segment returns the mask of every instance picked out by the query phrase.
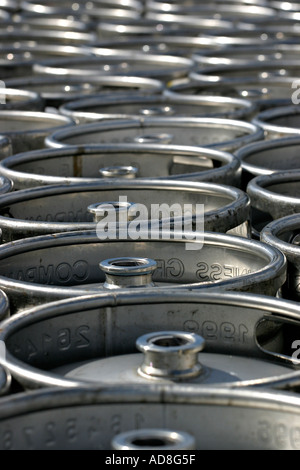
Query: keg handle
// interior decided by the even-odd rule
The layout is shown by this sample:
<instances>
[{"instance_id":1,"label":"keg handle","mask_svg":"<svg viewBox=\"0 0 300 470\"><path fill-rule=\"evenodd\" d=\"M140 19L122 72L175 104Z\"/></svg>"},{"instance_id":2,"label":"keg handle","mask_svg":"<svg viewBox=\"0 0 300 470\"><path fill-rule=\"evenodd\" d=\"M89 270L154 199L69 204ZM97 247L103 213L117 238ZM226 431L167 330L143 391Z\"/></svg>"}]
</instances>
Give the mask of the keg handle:
<instances>
[{"instance_id":1,"label":"keg handle","mask_svg":"<svg viewBox=\"0 0 300 470\"><path fill-rule=\"evenodd\" d=\"M170 429L148 428L143 429L136 429L118 434L114 436L111 442L112 449L119 450L151 450L149 449L158 450L191 450L196 449L195 437L188 433L180 431L174 431Z\"/></svg>"},{"instance_id":2,"label":"keg handle","mask_svg":"<svg viewBox=\"0 0 300 470\"><path fill-rule=\"evenodd\" d=\"M162 378L177 380L183 380L192 379L198 376L203 372L203 368L198 359L198 353L203 350L206 341L200 336L194 333L190 333L178 331L162 331L148 334L142 336L137 339L136 344L137 349L144 353L144 359L142 364L138 369L138 374L149 379Z\"/></svg>"},{"instance_id":3,"label":"keg handle","mask_svg":"<svg viewBox=\"0 0 300 470\"><path fill-rule=\"evenodd\" d=\"M99 170L99 172L102 178L116 178L129 179L135 179L138 173L138 168L135 167L130 165L127 166L123 165L125 166L119 165L121 166L112 166L104 167Z\"/></svg>"},{"instance_id":4,"label":"keg handle","mask_svg":"<svg viewBox=\"0 0 300 470\"><path fill-rule=\"evenodd\" d=\"M155 287L152 278L153 273L157 267L156 261L146 258L124 257L119 258L113 258L104 260L98 264L105 275L106 278L103 287L109 289L111 289L141 287Z\"/></svg>"},{"instance_id":5,"label":"keg handle","mask_svg":"<svg viewBox=\"0 0 300 470\"><path fill-rule=\"evenodd\" d=\"M102 221L106 215L111 215L111 220L115 221L112 223L125 224L133 220L136 214L135 210L129 211L134 208L137 204L125 201L106 201L108 202L94 203L87 207L87 211L93 215L94 222L98 223Z\"/></svg>"}]
</instances>

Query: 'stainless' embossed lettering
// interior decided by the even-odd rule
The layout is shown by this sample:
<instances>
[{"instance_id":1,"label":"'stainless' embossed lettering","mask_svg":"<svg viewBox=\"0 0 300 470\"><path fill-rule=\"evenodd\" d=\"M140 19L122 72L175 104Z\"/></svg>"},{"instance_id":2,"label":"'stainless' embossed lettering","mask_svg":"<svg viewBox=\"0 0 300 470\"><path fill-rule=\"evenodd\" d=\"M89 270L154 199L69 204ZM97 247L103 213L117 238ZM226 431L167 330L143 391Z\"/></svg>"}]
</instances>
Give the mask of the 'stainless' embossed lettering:
<instances>
[{"instance_id":1,"label":"'stainless' embossed lettering","mask_svg":"<svg viewBox=\"0 0 300 470\"><path fill-rule=\"evenodd\" d=\"M198 269L196 273L197 278L204 282L215 281L221 280L225 278L232 278L251 273L250 269L246 267L227 265L223 265L216 263L209 265L205 262L201 262L197 264Z\"/></svg>"}]
</instances>

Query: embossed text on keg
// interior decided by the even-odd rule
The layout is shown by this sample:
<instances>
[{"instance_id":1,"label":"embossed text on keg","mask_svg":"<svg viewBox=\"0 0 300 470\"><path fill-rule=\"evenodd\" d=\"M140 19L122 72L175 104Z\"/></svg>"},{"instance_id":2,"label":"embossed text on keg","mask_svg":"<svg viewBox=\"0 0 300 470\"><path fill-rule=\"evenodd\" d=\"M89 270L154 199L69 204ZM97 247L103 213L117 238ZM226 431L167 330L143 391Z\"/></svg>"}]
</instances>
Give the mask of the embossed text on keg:
<instances>
[{"instance_id":1,"label":"embossed text on keg","mask_svg":"<svg viewBox=\"0 0 300 470\"><path fill-rule=\"evenodd\" d=\"M196 332L201 335L204 339L212 341L220 341L232 343L234 342L243 343L246 341L246 337L249 331L246 325L242 324L236 325L230 322L223 322L219 324L211 320L206 320L201 323L191 319L184 322L183 329L190 332Z\"/></svg>"},{"instance_id":2,"label":"embossed text on keg","mask_svg":"<svg viewBox=\"0 0 300 470\"><path fill-rule=\"evenodd\" d=\"M61 328L51 333L48 331L42 331L39 336L39 341L33 341L32 338L27 337L15 338L13 343L11 349L16 356L31 363L35 358L39 359L41 355L46 356L58 350L61 352L89 348L91 344L90 339L90 327L87 325L80 325L75 328Z\"/></svg>"},{"instance_id":3,"label":"embossed text on keg","mask_svg":"<svg viewBox=\"0 0 300 470\"><path fill-rule=\"evenodd\" d=\"M198 269L196 272L197 278L205 282L210 281L217 281L226 278L231 278L238 277L242 275L249 274L252 272L249 268L242 266L224 265L217 263L210 265L205 262L201 262L197 264Z\"/></svg>"},{"instance_id":4,"label":"embossed text on keg","mask_svg":"<svg viewBox=\"0 0 300 470\"><path fill-rule=\"evenodd\" d=\"M71 281L81 283L88 279L90 270L89 264L84 260L79 260L71 264L63 261L57 265L51 264L44 266L43 265L37 266L29 266L28 268L10 272L9 277L22 281L44 284L65 284Z\"/></svg>"}]
</instances>

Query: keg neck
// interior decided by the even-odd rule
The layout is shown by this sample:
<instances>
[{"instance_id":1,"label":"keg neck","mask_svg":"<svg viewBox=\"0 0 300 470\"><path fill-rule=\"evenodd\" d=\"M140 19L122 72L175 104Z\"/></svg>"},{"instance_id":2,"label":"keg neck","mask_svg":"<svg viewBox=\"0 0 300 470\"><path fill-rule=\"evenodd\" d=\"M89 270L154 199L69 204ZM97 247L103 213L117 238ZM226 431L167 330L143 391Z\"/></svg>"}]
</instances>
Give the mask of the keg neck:
<instances>
[{"instance_id":1,"label":"keg neck","mask_svg":"<svg viewBox=\"0 0 300 470\"><path fill-rule=\"evenodd\" d=\"M128 179L133 179L137 177L138 173L138 168L137 168L133 166L130 165L126 166L112 166L104 167L99 170L100 176L103 178L110 178L110 179L114 178L119 179L117 178Z\"/></svg>"},{"instance_id":2,"label":"keg neck","mask_svg":"<svg viewBox=\"0 0 300 470\"><path fill-rule=\"evenodd\" d=\"M101 269L105 274L104 288L109 289L141 287L153 287L154 285L152 278L153 273L158 265L154 260L145 258L124 257L122 258L113 258L102 261L99 265Z\"/></svg>"},{"instance_id":3,"label":"keg neck","mask_svg":"<svg viewBox=\"0 0 300 470\"><path fill-rule=\"evenodd\" d=\"M136 344L137 348L144 353L143 364L139 367L138 372L141 376L148 378L163 378L175 380L185 380L194 378L200 375L203 371L202 365L198 361L198 353L203 350L205 341L201 336L191 333L172 331L164 331L160 332L156 332L144 335L138 338Z\"/></svg>"}]
</instances>

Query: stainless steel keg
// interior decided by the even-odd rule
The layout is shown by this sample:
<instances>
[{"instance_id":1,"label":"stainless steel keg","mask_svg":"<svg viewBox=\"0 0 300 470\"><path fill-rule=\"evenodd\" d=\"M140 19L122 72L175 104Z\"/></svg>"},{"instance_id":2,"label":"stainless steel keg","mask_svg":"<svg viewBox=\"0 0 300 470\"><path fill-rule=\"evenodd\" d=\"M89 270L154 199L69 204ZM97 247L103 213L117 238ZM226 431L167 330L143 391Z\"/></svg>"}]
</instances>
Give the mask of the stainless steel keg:
<instances>
[{"instance_id":1,"label":"stainless steel keg","mask_svg":"<svg viewBox=\"0 0 300 470\"><path fill-rule=\"evenodd\" d=\"M179 240L178 231L176 239L152 239L142 233L139 239L125 238L116 233L117 239L99 240L99 233L95 231L73 232L53 234L19 240L0 245L0 288L6 292L10 301L11 309L14 313L28 307L63 298L97 293L103 289L104 275L98 264L105 259L120 257L145 257L155 260L158 266L153 276L153 281L158 288L166 286L177 289L213 289L247 291L275 296L286 279L286 259L279 250L258 241L221 233L206 232L186 233Z\"/></svg>"},{"instance_id":2,"label":"stainless steel keg","mask_svg":"<svg viewBox=\"0 0 300 470\"><path fill-rule=\"evenodd\" d=\"M59 381L67 387L73 382L73 386L81 385L85 383L93 383L110 385L133 384L131 385L158 383L170 384L174 383L191 384L201 387L209 385L226 387L257 386L272 387L272 382L293 381L293 376L298 384L300 374L292 368L250 357L211 353L205 352L205 341L203 337L194 333L168 330L164 331L156 331L142 335L136 339L136 347L140 352L127 355L126 354L105 358L80 359L74 362L65 361L62 365L55 366L47 371ZM46 376L43 381L47 387ZM50 378L49 385L53 384ZM34 389L37 384L33 382ZM42 368L40 372L44 376Z\"/></svg>"},{"instance_id":3,"label":"stainless steel keg","mask_svg":"<svg viewBox=\"0 0 300 470\"><path fill-rule=\"evenodd\" d=\"M6 346L6 353L2 363L26 389L48 386L74 387L87 381L113 385L132 384L174 383L183 382L188 386L193 384L226 386L232 388L247 387L290 388L299 386L299 362L294 344L299 338L299 309L297 303L261 295L235 293L231 292L174 290L137 287L130 290L110 290L101 294L64 300L42 305L13 315L2 323L0 337ZM168 334L164 329L169 327Z\"/></svg>"},{"instance_id":4,"label":"stainless steel keg","mask_svg":"<svg viewBox=\"0 0 300 470\"><path fill-rule=\"evenodd\" d=\"M287 215L271 222L264 227L261 232L261 239L265 242L280 249L285 255L288 263L287 280L282 287L282 294L284 298L295 300L299 303L300 297L300 255L299 242L300 220L299 214Z\"/></svg>"},{"instance_id":5,"label":"stainless steel keg","mask_svg":"<svg viewBox=\"0 0 300 470\"><path fill-rule=\"evenodd\" d=\"M1 47L9 46L14 43L17 42L24 46L33 42L37 45L40 43L45 43L53 48L57 45L65 46L66 48L70 45L78 46L83 45L87 45L97 39L97 35L93 32L89 31L61 31L56 29L52 30L43 28L39 29L31 29L30 32L18 27L17 22L15 28L1 28L1 22L0 25L0 43Z\"/></svg>"},{"instance_id":6,"label":"stainless steel keg","mask_svg":"<svg viewBox=\"0 0 300 470\"><path fill-rule=\"evenodd\" d=\"M137 170L134 175L137 178L203 181L240 187L241 183L241 170L240 161L232 154L221 150L188 146L183 146L144 144L142 150L139 144L128 144L111 144L92 146L87 145L78 147L55 149L43 149L14 155L0 161L0 174L7 177L13 181L14 189L21 189L52 184L87 183L93 184L99 181L99 178L124 177L123 170L129 167Z\"/></svg>"},{"instance_id":7,"label":"stainless steel keg","mask_svg":"<svg viewBox=\"0 0 300 470\"><path fill-rule=\"evenodd\" d=\"M238 148L248 143L263 139L263 130L259 127L246 121L221 118L171 117L142 117L138 119L118 120L110 122L97 122L77 125L73 132L69 130L54 132L44 140L47 147L57 148L89 144L126 143L137 143L142 145L146 143L202 146L233 152Z\"/></svg>"},{"instance_id":8,"label":"stainless steel keg","mask_svg":"<svg viewBox=\"0 0 300 470\"><path fill-rule=\"evenodd\" d=\"M227 82L217 83L206 81L197 81L186 78L174 80L169 82L163 93L168 96L198 96L209 95L238 98L243 98L255 103L259 111L277 106L290 106L293 86L295 85L295 78L283 76L281 77L268 76L262 77L249 77L251 78L244 77L234 82Z\"/></svg>"},{"instance_id":9,"label":"stainless steel keg","mask_svg":"<svg viewBox=\"0 0 300 470\"><path fill-rule=\"evenodd\" d=\"M292 43L291 41L281 42L278 40L268 44L263 43L259 49L256 45L240 46L239 47L233 46L223 47L218 50L215 48L210 50L194 52L191 57L198 66L231 65L246 65L250 62L257 61L261 62L265 61L288 60L295 60L299 59L300 49L299 43Z\"/></svg>"},{"instance_id":10,"label":"stainless steel keg","mask_svg":"<svg viewBox=\"0 0 300 470\"><path fill-rule=\"evenodd\" d=\"M21 393L8 397L3 397L0 404L0 413L1 449L6 450L56 450L112 450L114 440L118 434L145 428L173 429L179 432L186 432L195 437L196 449L201 450L284 450L299 450L299 397L297 393L267 390L260 391L252 389L232 390L210 387L202 389L177 385L173 387L153 384L149 387L141 386L99 387L95 386L72 389L57 389L51 388ZM194 455L192 451L188 451L188 460Z\"/></svg>"},{"instance_id":11,"label":"stainless steel keg","mask_svg":"<svg viewBox=\"0 0 300 470\"><path fill-rule=\"evenodd\" d=\"M275 13L275 10L267 6L240 4L229 3L223 2L219 2L216 6L216 4L209 5L197 4L196 6L182 7L178 3L178 8L176 12L168 12L146 11L145 17L159 21L166 21L183 23L190 18L194 20L197 19L200 23L199 29L201 25L201 17L213 17L216 15L217 18L236 22L240 21L254 24L258 24L262 21L271 20Z\"/></svg>"},{"instance_id":12,"label":"stainless steel keg","mask_svg":"<svg viewBox=\"0 0 300 470\"><path fill-rule=\"evenodd\" d=\"M212 82L220 84L235 84L241 80L266 79L276 80L276 77L292 77L294 81L299 78L300 60L279 60L273 61L250 61L242 67L239 65L218 65L207 67L201 67L197 70L193 70L188 76L197 83L210 83Z\"/></svg>"},{"instance_id":13,"label":"stainless steel keg","mask_svg":"<svg viewBox=\"0 0 300 470\"><path fill-rule=\"evenodd\" d=\"M106 98L101 95L70 102L61 106L59 110L61 114L69 116L78 124L95 121L101 121L113 119L125 119L145 117L193 117L213 117L233 119L238 119L248 121L252 119L257 111L255 104L245 99L237 98L209 96L173 96L159 95L115 97L111 96Z\"/></svg>"},{"instance_id":14,"label":"stainless steel keg","mask_svg":"<svg viewBox=\"0 0 300 470\"><path fill-rule=\"evenodd\" d=\"M21 90L17 88L11 88L7 87L7 83L5 83L6 87L4 88L0 88L0 110L6 110L39 111L44 111L44 101L40 95L36 92L27 90Z\"/></svg>"},{"instance_id":15,"label":"stainless steel keg","mask_svg":"<svg viewBox=\"0 0 300 470\"><path fill-rule=\"evenodd\" d=\"M70 118L56 113L32 111L6 110L0 110L0 134L9 138L12 145L12 152L17 153L41 148L45 147L45 140L46 136L59 129L65 127L72 126L76 123Z\"/></svg>"},{"instance_id":16,"label":"stainless steel keg","mask_svg":"<svg viewBox=\"0 0 300 470\"><path fill-rule=\"evenodd\" d=\"M67 45L55 44L55 48L52 44L40 44L38 35L35 41L30 41L21 45L17 43L9 44L1 47L0 61L1 79L13 79L22 77L33 74L33 66L37 61L57 58L76 57L80 57L92 54L91 50L87 47L73 45L65 46Z\"/></svg>"},{"instance_id":17,"label":"stainless steel keg","mask_svg":"<svg viewBox=\"0 0 300 470\"><path fill-rule=\"evenodd\" d=\"M238 188L210 183L202 182L172 181L165 179L143 179L129 180L125 178L104 178L103 181L73 184L51 185L15 191L2 197L0 201L0 227L2 234L2 242L12 241L17 239L46 234L73 231L96 230L98 221L94 217L89 205L99 205L99 213L101 203L109 203L109 201L132 203L137 204L136 208L127 211L123 219L127 224L127 217L132 217L135 221L132 226L140 221L146 226L156 224L163 224L167 231L168 226L182 230L182 222L187 224L185 230L205 230L216 232L238 234L249 238L250 201L246 193ZM188 226L187 211L189 209L191 220ZM103 208L102 216L106 216Z\"/></svg>"},{"instance_id":18,"label":"stainless steel keg","mask_svg":"<svg viewBox=\"0 0 300 470\"><path fill-rule=\"evenodd\" d=\"M251 179L247 186L247 192L250 196L252 211L252 229L255 231L258 239L261 229L273 220L279 219L285 216L300 212L299 184L300 176L300 171L296 169L285 171L280 171L265 175L258 176Z\"/></svg>"},{"instance_id":19,"label":"stainless steel keg","mask_svg":"<svg viewBox=\"0 0 300 470\"><path fill-rule=\"evenodd\" d=\"M253 118L252 122L261 127L264 131L266 139L277 139L283 137L287 137L291 135L300 135L300 120L299 116L300 112L298 105L293 105L291 106L283 106L271 108L266 110L259 113Z\"/></svg>"},{"instance_id":20,"label":"stainless steel keg","mask_svg":"<svg viewBox=\"0 0 300 470\"><path fill-rule=\"evenodd\" d=\"M67 76L97 76L116 75L127 76L127 75L158 79L167 81L173 78L187 76L191 71L195 63L190 58L169 55L153 54L147 54L131 51L119 51L115 49L103 48L94 48L95 56L73 58L52 60L51 59L37 62L33 65L33 73L44 74L59 75L63 74Z\"/></svg>"},{"instance_id":21,"label":"stainless steel keg","mask_svg":"<svg viewBox=\"0 0 300 470\"><path fill-rule=\"evenodd\" d=\"M7 88L11 86L20 89L37 92L43 99L46 106L58 108L65 103L75 100L83 99L97 94L104 97L109 96L136 94L149 95L160 94L165 86L160 80L143 77L123 76L87 77L73 77L38 75L31 76L14 78L6 80Z\"/></svg>"},{"instance_id":22,"label":"stainless steel keg","mask_svg":"<svg viewBox=\"0 0 300 470\"><path fill-rule=\"evenodd\" d=\"M262 141L256 142L245 146L239 149L235 153L236 157L240 160L244 175L248 182L254 177L262 175L269 175L275 172L279 172L300 169L300 163L298 158L300 145L300 139L296 136L290 136L292 137L287 137Z\"/></svg>"},{"instance_id":23,"label":"stainless steel keg","mask_svg":"<svg viewBox=\"0 0 300 470\"><path fill-rule=\"evenodd\" d=\"M98 41L90 45L91 49L96 48L114 48L120 50L131 50L139 52L154 54L161 54L176 55L190 57L193 53L210 50L219 50L221 46L214 37L199 36L196 31L194 36L189 32L182 33L178 30L178 34L165 34L158 36L151 34L131 35L133 36L118 39L118 36L98 38Z\"/></svg>"},{"instance_id":24,"label":"stainless steel keg","mask_svg":"<svg viewBox=\"0 0 300 470\"><path fill-rule=\"evenodd\" d=\"M219 34L232 31L234 27L234 22L227 20L219 19L212 17L201 18L201 25L199 25L199 19L189 17L188 20L177 22L163 21L147 18L143 16L138 21L125 18L121 18L117 20L107 20L103 19L98 22L96 26L96 29L99 39L110 38L121 39L139 37L149 35L163 39L165 35L186 35L194 37L203 32L208 35L212 30Z\"/></svg>"}]
</instances>

